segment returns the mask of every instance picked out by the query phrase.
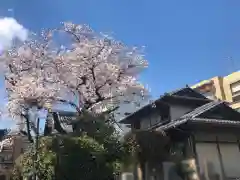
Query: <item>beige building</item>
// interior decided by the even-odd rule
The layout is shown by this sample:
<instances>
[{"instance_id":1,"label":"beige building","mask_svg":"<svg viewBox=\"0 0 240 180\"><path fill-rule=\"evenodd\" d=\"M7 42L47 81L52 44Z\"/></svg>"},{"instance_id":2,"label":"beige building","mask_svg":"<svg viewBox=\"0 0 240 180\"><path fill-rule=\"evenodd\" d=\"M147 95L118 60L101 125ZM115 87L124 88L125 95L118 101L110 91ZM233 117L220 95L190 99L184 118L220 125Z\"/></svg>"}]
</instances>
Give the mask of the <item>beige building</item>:
<instances>
[{"instance_id":1,"label":"beige building","mask_svg":"<svg viewBox=\"0 0 240 180\"><path fill-rule=\"evenodd\" d=\"M202 81L192 86L192 88L200 92L209 98L214 99L218 99L223 100L229 103L230 106L238 111L240 111L240 71L238 71L223 77L219 77L219 76L212 78L211 79Z\"/></svg>"},{"instance_id":2,"label":"beige building","mask_svg":"<svg viewBox=\"0 0 240 180\"><path fill-rule=\"evenodd\" d=\"M4 136L0 142L0 180L10 180L11 173L15 160L25 151L29 144L29 141L28 141L26 136L24 136L19 133L14 132L10 132L10 133Z\"/></svg>"}]
</instances>

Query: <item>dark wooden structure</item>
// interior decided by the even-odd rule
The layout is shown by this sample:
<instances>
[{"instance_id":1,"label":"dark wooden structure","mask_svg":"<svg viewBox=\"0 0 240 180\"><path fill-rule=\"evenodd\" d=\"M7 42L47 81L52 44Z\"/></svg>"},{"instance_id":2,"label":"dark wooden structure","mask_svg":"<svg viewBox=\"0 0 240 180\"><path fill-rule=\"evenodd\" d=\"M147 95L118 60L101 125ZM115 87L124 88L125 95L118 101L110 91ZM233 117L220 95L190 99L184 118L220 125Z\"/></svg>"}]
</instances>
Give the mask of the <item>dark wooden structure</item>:
<instances>
[{"instance_id":1,"label":"dark wooden structure","mask_svg":"<svg viewBox=\"0 0 240 180\"><path fill-rule=\"evenodd\" d=\"M77 113L72 111L60 111L55 110L55 111L48 112L48 113L45 124L44 131L44 135L54 134L58 133L65 134L71 132L73 132L73 124L76 119L77 115Z\"/></svg>"},{"instance_id":2,"label":"dark wooden structure","mask_svg":"<svg viewBox=\"0 0 240 180\"><path fill-rule=\"evenodd\" d=\"M137 173L140 179L145 180L175 180L180 179L223 180L240 178L240 113L234 110L225 102L218 100L211 100L190 88L186 87L171 93L165 94L153 103L146 106L124 119L120 121L121 123L131 125L132 131L141 130L148 131L149 134L163 131L167 134L161 137L157 140L151 136L145 138L148 144L154 144L154 146L150 147L142 152L140 160L141 173ZM162 150L153 151L152 148L158 147L159 143ZM163 156L157 155L162 152ZM176 165L183 164L180 166Z\"/></svg>"}]
</instances>

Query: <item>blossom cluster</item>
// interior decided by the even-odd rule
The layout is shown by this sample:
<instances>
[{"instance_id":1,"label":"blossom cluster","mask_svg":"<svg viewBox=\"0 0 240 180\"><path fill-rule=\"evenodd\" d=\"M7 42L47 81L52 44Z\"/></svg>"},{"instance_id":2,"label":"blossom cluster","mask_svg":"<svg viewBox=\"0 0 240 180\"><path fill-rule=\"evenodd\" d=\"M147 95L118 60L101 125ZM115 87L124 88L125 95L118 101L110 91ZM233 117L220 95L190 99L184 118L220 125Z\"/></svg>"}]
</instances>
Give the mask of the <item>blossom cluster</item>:
<instances>
[{"instance_id":1,"label":"blossom cluster","mask_svg":"<svg viewBox=\"0 0 240 180\"><path fill-rule=\"evenodd\" d=\"M1 55L1 67L4 71L6 87L8 95L8 110L13 117L26 113L30 108L34 106L40 109L44 108L51 103L52 107L57 102L70 102L71 97L77 97L79 101L76 106L82 109L86 109L97 112L105 111L117 107L121 106L121 104L132 103L138 104L146 94L147 90L144 87L138 80L139 73L149 65L145 59L141 50L135 47L129 47L111 37L102 34L98 34L86 25L77 25L68 22L63 24L62 27L43 31L40 36L34 36L23 43L16 43L12 48ZM58 44L59 37L63 38L65 44Z\"/></svg>"}]
</instances>

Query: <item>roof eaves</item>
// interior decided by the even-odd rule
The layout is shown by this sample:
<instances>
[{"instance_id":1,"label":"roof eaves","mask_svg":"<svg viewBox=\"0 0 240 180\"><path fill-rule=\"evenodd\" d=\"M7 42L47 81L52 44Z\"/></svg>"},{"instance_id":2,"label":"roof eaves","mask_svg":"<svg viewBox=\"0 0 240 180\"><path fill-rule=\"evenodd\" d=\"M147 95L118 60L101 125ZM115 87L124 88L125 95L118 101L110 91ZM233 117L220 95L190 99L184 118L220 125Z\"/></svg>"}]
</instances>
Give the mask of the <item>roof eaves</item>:
<instances>
[{"instance_id":1,"label":"roof eaves","mask_svg":"<svg viewBox=\"0 0 240 180\"><path fill-rule=\"evenodd\" d=\"M191 100L200 101L210 102L211 101L211 102L213 101L209 99L207 98L205 99L204 97L204 99L192 97L183 96L175 95L169 95L171 96L167 95L164 97L169 97L181 99Z\"/></svg>"},{"instance_id":2,"label":"roof eaves","mask_svg":"<svg viewBox=\"0 0 240 180\"><path fill-rule=\"evenodd\" d=\"M129 119L134 118L135 115L139 113L139 112L144 110L146 108L152 104L148 104L144 106L136 111L132 113L126 117L120 120L119 123L124 124L128 124L129 121L129 124L131 120Z\"/></svg>"},{"instance_id":3,"label":"roof eaves","mask_svg":"<svg viewBox=\"0 0 240 180\"><path fill-rule=\"evenodd\" d=\"M135 114L136 115L141 111L142 111L147 108L151 106L154 106L152 105L161 101L163 97L167 96L167 94L166 94L162 96L159 96L161 97L151 103L148 104L139 109L126 117L119 121L119 123L125 124L123 123L128 124L129 121L129 124L131 120L130 119L130 118L134 118Z\"/></svg>"},{"instance_id":4,"label":"roof eaves","mask_svg":"<svg viewBox=\"0 0 240 180\"><path fill-rule=\"evenodd\" d=\"M184 118L186 119L181 119L173 121L165 125L158 127L157 130L163 131L168 130L172 128L176 128L176 127L188 122L199 123L212 124L227 125L240 126L240 121L227 120L215 119L199 118Z\"/></svg>"},{"instance_id":5,"label":"roof eaves","mask_svg":"<svg viewBox=\"0 0 240 180\"><path fill-rule=\"evenodd\" d=\"M173 121L172 121L169 123L159 127L156 129L162 131L177 127L178 126L185 123L190 119L188 118L182 118L184 119L180 119Z\"/></svg>"},{"instance_id":6,"label":"roof eaves","mask_svg":"<svg viewBox=\"0 0 240 180\"><path fill-rule=\"evenodd\" d=\"M201 118L192 118L191 121L194 121L206 123L214 123L232 125L240 125L240 121L227 120L215 119Z\"/></svg>"},{"instance_id":7,"label":"roof eaves","mask_svg":"<svg viewBox=\"0 0 240 180\"><path fill-rule=\"evenodd\" d=\"M189 87L182 87L184 88L180 88L168 93L165 93L170 96L175 94L176 93L177 93Z\"/></svg>"}]
</instances>

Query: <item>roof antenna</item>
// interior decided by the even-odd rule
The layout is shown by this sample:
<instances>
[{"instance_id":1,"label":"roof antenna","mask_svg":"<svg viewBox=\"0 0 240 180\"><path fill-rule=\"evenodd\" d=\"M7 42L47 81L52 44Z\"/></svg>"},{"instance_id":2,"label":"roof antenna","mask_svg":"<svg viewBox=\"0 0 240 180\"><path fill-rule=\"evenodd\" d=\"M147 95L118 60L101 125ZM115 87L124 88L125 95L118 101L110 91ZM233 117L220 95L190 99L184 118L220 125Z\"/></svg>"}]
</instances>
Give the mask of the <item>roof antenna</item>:
<instances>
[{"instance_id":1,"label":"roof antenna","mask_svg":"<svg viewBox=\"0 0 240 180\"><path fill-rule=\"evenodd\" d=\"M234 59L230 56L229 55L228 59L230 63L230 73L233 73L231 72L235 71L235 63Z\"/></svg>"}]
</instances>

